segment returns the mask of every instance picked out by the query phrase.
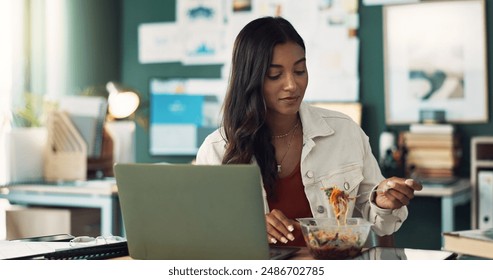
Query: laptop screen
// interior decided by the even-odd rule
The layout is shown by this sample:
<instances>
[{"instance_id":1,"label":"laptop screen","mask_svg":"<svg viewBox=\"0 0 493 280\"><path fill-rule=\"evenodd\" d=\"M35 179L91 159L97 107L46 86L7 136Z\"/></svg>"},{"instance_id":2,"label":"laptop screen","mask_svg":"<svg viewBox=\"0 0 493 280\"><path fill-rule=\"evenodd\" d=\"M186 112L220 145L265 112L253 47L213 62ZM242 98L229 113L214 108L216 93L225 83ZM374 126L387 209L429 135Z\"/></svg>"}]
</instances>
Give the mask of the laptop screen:
<instances>
[{"instance_id":1,"label":"laptop screen","mask_svg":"<svg viewBox=\"0 0 493 280\"><path fill-rule=\"evenodd\" d=\"M206 166L183 164L151 164L116 164L114 168L124 225L128 242L130 257L137 259L268 259L269 255L264 214L260 174L257 165L224 165Z\"/></svg>"}]
</instances>

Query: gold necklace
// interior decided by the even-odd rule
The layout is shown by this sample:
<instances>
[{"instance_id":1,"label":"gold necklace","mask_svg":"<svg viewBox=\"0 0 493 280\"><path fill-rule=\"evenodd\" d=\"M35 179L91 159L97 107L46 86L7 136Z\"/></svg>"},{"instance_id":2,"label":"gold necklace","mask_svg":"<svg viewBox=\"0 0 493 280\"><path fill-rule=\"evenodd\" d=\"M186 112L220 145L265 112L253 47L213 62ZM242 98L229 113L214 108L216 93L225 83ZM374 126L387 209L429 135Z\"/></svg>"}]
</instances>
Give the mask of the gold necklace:
<instances>
[{"instance_id":1,"label":"gold necklace","mask_svg":"<svg viewBox=\"0 0 493 280\"><path fill-rule=\"evenodd\" d=\"M286 133L285 134L277 135L272 136L272 138L274 138L278 139L283 138L289 135L298 127L300 122L297 120L295 125Z\"/></svg>"},{"instance_id":2,"label":"gold necklace","mask_svg":"<svg viewBox=\"0 0 493 280\"><path fill-rule=\"evenodd\" d=\"M286 152L284 154L280 162L278 163L277 164L277 172L280 173L281 173L282 169L282 164L284 160L290 149L291 144L295 134L296 134L296 128L298 127L299 123L298 121L297 123L293 128L288 134L292 132L293 132L287 146Z\"/></svg>"}]
</instances>

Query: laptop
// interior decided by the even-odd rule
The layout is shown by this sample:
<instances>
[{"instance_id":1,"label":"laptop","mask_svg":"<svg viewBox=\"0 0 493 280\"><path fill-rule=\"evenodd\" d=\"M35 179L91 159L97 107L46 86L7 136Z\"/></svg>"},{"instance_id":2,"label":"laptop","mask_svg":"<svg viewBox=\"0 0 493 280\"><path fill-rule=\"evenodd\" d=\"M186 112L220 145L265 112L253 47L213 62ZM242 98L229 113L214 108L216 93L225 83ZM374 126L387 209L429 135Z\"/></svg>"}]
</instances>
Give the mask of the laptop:
<instances>
[{"instance_id":1,"label":"laptop","mask_svg":"<svg viewBox=\"0 0 493 280\"><path fill-rule=\"evenodd\" d=\"M204 259L281 259L290 257L299 248L271 248L267 242L265 219L261 187L260 171L256 165L200 165L178 164L123 163L114 165L114 172L118 188L118 192L130 257L137 259L171 259L176 260L193 259L197 260Z\"/></svg>"}]
</instances>

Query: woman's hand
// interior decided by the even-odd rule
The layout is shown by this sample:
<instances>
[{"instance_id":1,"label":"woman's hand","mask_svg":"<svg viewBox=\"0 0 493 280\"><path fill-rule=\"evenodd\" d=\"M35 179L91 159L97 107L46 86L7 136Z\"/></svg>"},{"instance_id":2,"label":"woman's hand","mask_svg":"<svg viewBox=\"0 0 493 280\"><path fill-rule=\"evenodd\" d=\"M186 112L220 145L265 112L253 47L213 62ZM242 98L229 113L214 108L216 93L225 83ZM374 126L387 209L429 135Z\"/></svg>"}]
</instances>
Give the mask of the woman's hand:
<instances>
[{"instance_id":1,"label":"woman's hand","mask_svg":"<svg viewBox=\"0 0 493 280\"><path fill-rule=\"evenodd\" d=\"M414 198L414 191L418 191L422 189L422 185L418 182L412 179L407 179L395 177L392 177L381 182L378 187L378 191L376 193L375 203L378 207L386 209L397 209L409 204L410 200Z\"/></svg>"},{"instance_id":2,"label":"woman's hand","mask_svg":"<svg viewBox=\"0 0 493 280\"><path fill-rule=\"evenodd\" d=\"M280 210L274 209L270 213L266 214L266 221L268 242L275 245L279 241L283 243L294 240L294 235L291 233L294 231L295 227L299 227L299 223L287 218Z\"/></svg>"}]
</instances>

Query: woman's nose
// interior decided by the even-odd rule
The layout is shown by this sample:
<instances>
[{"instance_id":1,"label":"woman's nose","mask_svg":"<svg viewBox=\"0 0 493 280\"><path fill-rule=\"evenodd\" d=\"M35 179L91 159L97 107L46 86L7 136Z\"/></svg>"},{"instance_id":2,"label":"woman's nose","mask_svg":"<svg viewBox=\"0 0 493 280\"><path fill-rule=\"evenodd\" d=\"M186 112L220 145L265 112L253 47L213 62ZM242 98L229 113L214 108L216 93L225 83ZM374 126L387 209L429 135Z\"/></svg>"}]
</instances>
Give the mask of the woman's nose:
<instances>
[{"instance_id":1,"label":"woman's nose","mask_svg":"<svg viewBox=\"0 0 493 280\"><path fill-rule=\"evenodd\" d=\"M293 74L287 74L284 83L284 90L287 91L291 91L295 90L297 86L296 83L295 78Z\"/></svg>"}]
</instances>

